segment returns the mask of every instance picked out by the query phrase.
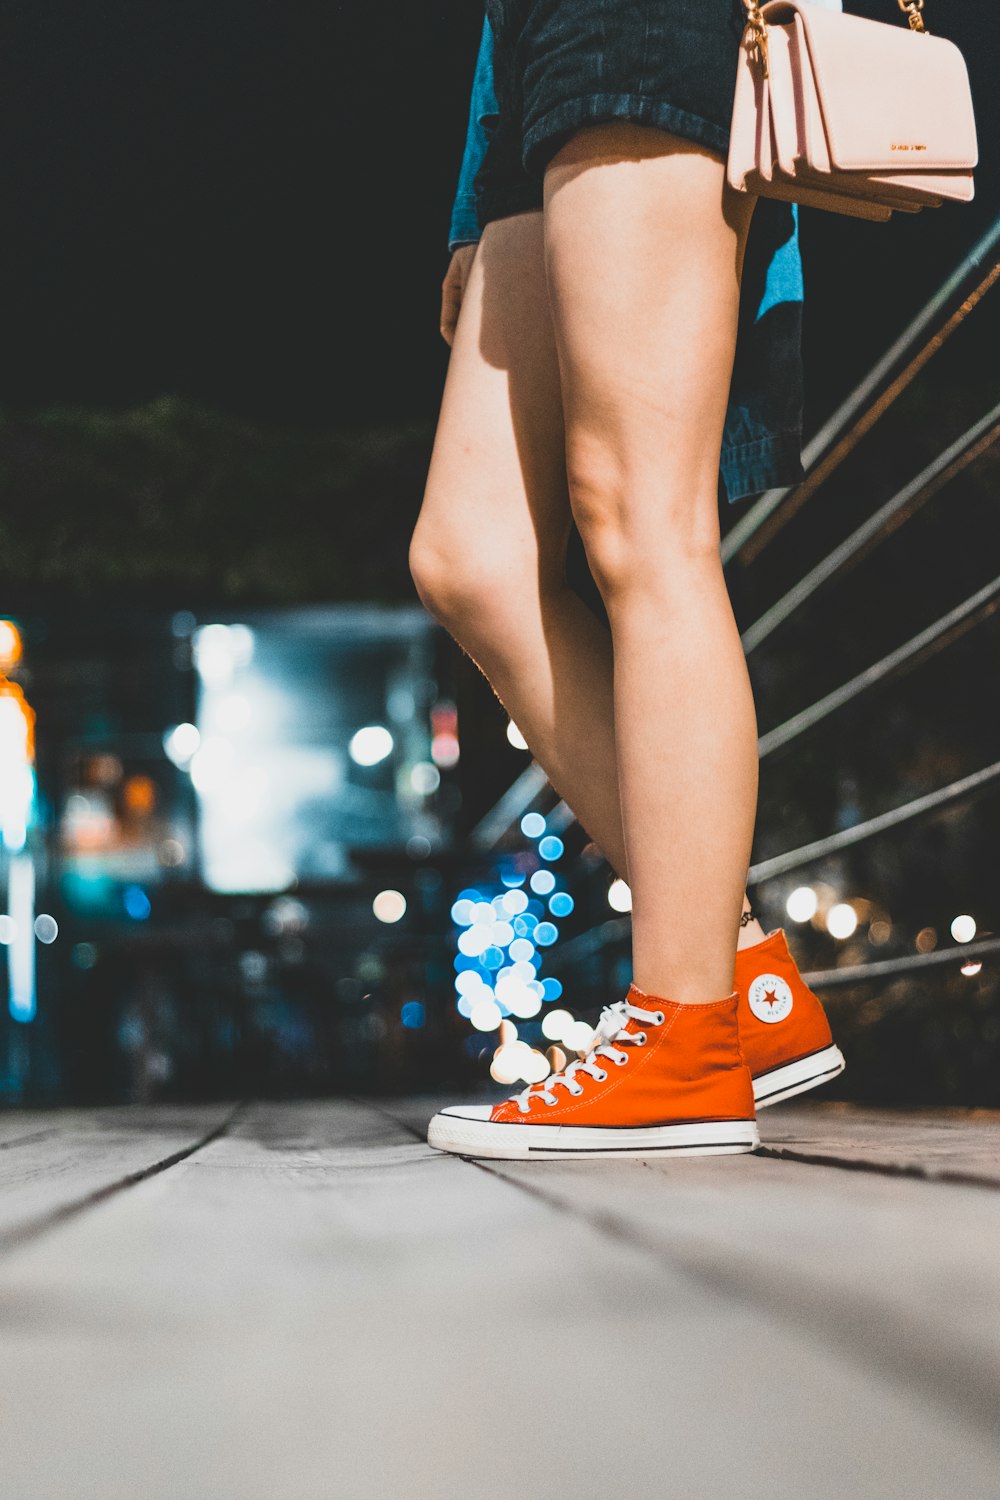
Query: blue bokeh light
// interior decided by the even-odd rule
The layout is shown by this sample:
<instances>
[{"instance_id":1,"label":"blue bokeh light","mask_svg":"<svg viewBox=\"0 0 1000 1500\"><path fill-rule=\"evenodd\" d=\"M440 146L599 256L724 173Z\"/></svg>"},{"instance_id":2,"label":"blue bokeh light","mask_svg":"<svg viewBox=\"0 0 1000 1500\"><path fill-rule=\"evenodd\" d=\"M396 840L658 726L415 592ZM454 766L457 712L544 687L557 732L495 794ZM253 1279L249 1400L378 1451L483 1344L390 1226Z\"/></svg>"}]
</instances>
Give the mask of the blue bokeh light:
<instances>
[{"instance_id":1,"label":"blue bokeh light","mask_svg":"<svg viewBox=\"0 0 1000 1500\"><path fill-rule=\"evenodd\" d=\"M425 1024L425 1007L420 1001L409 1001L402 1006L400 1014L402 1025L408 1029L421 1029Z\"/></svg>"},{"instance_id":2,"label":"blue bokeh light","mask_svg":"<svg viewBox=\"0 0 1000 1500\"><path fill-rule=\"evenodd\" d=\"M555 924L547 921L538 923L534 933L534 942L541 947L550 946L556 942L559 936L558 929Z\"/></svg>"},{"instance_id":3,"label":"blue bokeh light","mask_svg":"<svg viewBox=\"0 0 1000 1500\"><path fill-rule=\"evenodd\" d=\"M532 812L526 814L521 818L520 827L523 834L529 838L536 838L545 833L546 825L545 819L541 814Z\"/></svg>"},{"instance_id":4,"label":"blue bokeh light","mask_svg":"<svg viewBox=\"0 0 1000 1500\"><path fill-rule=\"evenodd\" d=\"M563 985L557 978L549 976L542 980L542 986L544 993L544 997L547 1002L551 1002L560 998L563 993Z\"/></svg>"},{"instance_id":5,"label":"blue bokeh light","mask_svg":"<svg viewBox=\"0 0 1000 1500\"><path fill-rule=\"evenodd\" d=\"M547 861L556 861L563 855L565 847L562 840L552 835L548 835L540 840L538 846L539 855Z\"/></svg>"},{"instance_id":6,"label":"blue bokeh light","mask_svg":"<svg viewBox=\"0 0 1000 1500\"><path fill-rule=\"evenodd\" d=\"M128 885L123 892L123 903L126 914L134 920L139 921L147 920L151 913L151 904L148 896L140 885Z\"/></svg>"},{"instance_id":7,"label":"blue bokeh light","mask_svg":"<svg viewBox=\"0 0 1000 1500\"><path fill-rule=\"evenodd\" d=\"M571 915L575 904L571 895L564 891L556 891L549 900L549 910L553 916L561 918Z\"/></svg>"}]
</instances>

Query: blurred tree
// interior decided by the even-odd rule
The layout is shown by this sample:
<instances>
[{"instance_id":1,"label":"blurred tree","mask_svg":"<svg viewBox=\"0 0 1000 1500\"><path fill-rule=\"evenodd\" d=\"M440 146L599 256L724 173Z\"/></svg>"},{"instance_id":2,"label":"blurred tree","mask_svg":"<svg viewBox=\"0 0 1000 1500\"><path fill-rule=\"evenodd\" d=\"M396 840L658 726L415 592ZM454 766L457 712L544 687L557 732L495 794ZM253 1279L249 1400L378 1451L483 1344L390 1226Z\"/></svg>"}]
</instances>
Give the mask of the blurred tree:
<instances>
[{"instance_id":1,"label":"blurred tree","mask_svg":"<svg viewBox=\"0 0 1000 1500\"><path fill-rule=\"evenodd\" d=\"M60 408L30 416L0 416L0 584L7 608L101 597L178 607L178 601L279 603L316 600L413 598L406 557L427 463L431 435L423 423L327 432L269 428L221 414L184 399L166 397L116 413Z\"/></svg>"}]
</instances>

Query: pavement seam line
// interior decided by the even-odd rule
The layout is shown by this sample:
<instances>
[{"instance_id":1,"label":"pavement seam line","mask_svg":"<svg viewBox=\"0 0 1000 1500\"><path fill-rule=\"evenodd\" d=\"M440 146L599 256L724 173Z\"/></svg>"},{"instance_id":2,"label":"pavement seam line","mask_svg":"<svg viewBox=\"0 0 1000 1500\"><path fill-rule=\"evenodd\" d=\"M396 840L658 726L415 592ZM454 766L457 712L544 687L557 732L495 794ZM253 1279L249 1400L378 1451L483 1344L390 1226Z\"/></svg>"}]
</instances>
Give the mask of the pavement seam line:
<instances>
[{"instance_id":1,"label":"pavement seam line","mask_svg":"<svg viewBox=\"0 0 1000 1500\"><path fill-rule=\"evenodd\" d=\"M834 1169L916 1180L930 1184L965 1186L993 1192L1000 1191L1000 1179L969 1172L945 1168L937 1171L915 1163L885 1163L866 1158L848 1158L833 1154L799 1151L793 1148L760 1145L753 1154L770 1160L789 1161L807 1165L816 1165Z\"/></svg>"},{"instance_id":2,"label":"pavement seam line","mask_svg":"<svg viewBox=\"0 0 1000 1500\"><path fill-rule=\"evenodd\" d=\"M524 1167L525 1162L493 1162L455 1153L439 1153L444 1158L457 1159L603 1237L633 1250L657 1265L686 1276L725 1299L754 1308L809 1344L861 1366L898 1389L915 1391L938 1410L949 1409L996 1440L994 1368L949 1369L947 1354L940 1369L928 1367L923 1347L909 1348L906 1328L888 1312L894 1342L885 1341L886 1317L881 1316L882 1337L874 1351L867 1342L873 1325L873 1307L825 1310L817 1306L814 1287L795 1285L786 1275L778 1286L769 1280L754 1285L706 1246L670 1247L653 1231L619 1213L593 1210L536 1184L505 1173L502 1167ZM426 1143L426 1134L382 1105L356 1096L351 1100L378 1114L419 1141ZM759 1150L749 1155L774 1160L776 1155ZM837 1161L788 1164L837 1166Z\"/></svg>"},{"instance_id":3,"label":"pavement seam line","mask_svg":"<svg viewBox=\"0 0 1000 1500\"><path fill-rule=\"evenodd\" d=\"M226 1134L246 1106L241 1103L231 1110L220 1123L191 1144L145 1167L127 1174L62 1205L0 1232L0 1255L13 1251L108 1200L186 1160Z\"/></svg>"},{"instance_id":4,"label":"pavement seam line","mask_svg":"<svg viewBox=\"0 0 1000 1500\"><path fill-rule=\"evenodd\" d=\"M523 1162L494 1163L470 1157L458 1157L471 1166L618 1244L623 1244L660 1266L691 1278L719 1296L757 1310L811 1345L864 1367L899 1390L916 1392L938 1410L949 1409L996 1441L995 1373L992 1368L935 1372L921 1356L921 1349L908 1350L905 1337L907 1330L893 1318L899 1346L880 1341L874 1353L862 1341L872 1326L869 1313L856 1308L853 1333L841 1311L817 1317L814 1289L795 1286L786 1275L779 1289L773 1284L751 1285L730 1267L713 1258L710 1247L671 1248L645 1226L615 1212L593 1210L500 1170L501 1166L523 1167ZM704 1259L705 1248L709 1249L709 1260Z\"/></svg>"},{"instance_id":5,"label":"pavement seam line","mask_svg":"<svg viewBox=\"0 0 1000 1500\"><path fill-rule=\"evenodd\" d=\"M19 1146L34 1143L38 1141L50 1138L61 1133L59 1128L53 1127L40 1130L6 1140L0 1141L0 1151L9 1150Z\"/></svg>"}]
</instances>

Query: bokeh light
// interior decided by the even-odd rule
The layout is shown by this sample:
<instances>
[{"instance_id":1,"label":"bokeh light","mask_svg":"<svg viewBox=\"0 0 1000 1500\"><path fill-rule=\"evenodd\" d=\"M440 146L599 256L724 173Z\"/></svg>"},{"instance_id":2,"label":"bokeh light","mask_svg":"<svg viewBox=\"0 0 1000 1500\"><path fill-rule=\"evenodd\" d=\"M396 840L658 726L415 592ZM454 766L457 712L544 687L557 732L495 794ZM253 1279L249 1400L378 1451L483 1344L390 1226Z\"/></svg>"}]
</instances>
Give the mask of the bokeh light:
<instances>
[{"instance_id":1,"label":"bokeh light","mask_svg":"<svg viewBox=\"0 0 1000 1500\"><path fill-rule=\"evenodd\" d=\"M520 823L521 832L528 838L537 838L545 833L546 825L545 817L538 813L530 812L522 816Z\"/></svg>"},{"instance_id":2,"label":"bokeh light","mask_svg":"<svg viewBox=\"0 0 1000 1500\"><path fill-rule=\"evenodd\" d=\"M58 937L59 929L56 919L48 913L40 913L36 918L34 924L34 932L39 942L48 945L54 943Z\"/></svg>"},{"instance_id":3,"label":"bokeh light","mask_svg":"<svg viewBox=\"0 0 1000 1500\"><path fill-rule=\"evenodd\" d=\"M472 1006L469 1018L473 1026L479 1031L488 1032L495 1030L499 1027L503 1017L498 1006L492 998L484 998L476 1001Z\"/></svg>"},{"instance_id":4,"label":"bokeh light","mask_svg":"<svg viewBox=\"0 0 1000 1500\"><path fill-rule=\"evenodd\" d=\"M410 771L410 784L413 791L420 796L429 796L439 789L441 781L440 771L432 762L420 761L413 765Z\"/></svg>"},{"instance_id":5,"label":"bokeh light","mask_svg":"<svg viewBox=\"0 0 1000 1500\"><path fill-rule=\"evenodd\" d=\"M0 624L0 671L6 672L12 670L21 659L23 651L22 639L18 627L10 619L1 619Z\"/></svg>"},{"instance_id":6,"label":"bokeh light","mask_svg":"<svg viewBox=\"0 0 1000 1500\"><path fill-rule=\"evenodd\" d=\"M977 931L977 925L975 920L971 915L963 914L955 917L952 921L950 927L951 935L955 941L962 944L970 942L975 938Z\"/></svg>"},{"instance_id":7,"label":"bokeh light","mask_svg":"<svg viewBox=\"0 0 1000 1500\"><path fill-rule=\"evenodd\" d=\"M614 910L623 913L631 912L632 906L631 890L626 882L617 878L611 885L608 891L607 898L609 906Z\"/></svg>"},{"instance_id":8,"label":"bokeh light","mask_svg":"<svg viewBox=\"0 0 1000 1500\"><path fill-rule=\"evenodd\" d=\"M184 722L175 726L164 734L163 739L164 752L174 765L181 769L186 769L199 749L201 742L201 733L194 724Z\"/></svg>"},{"instance_id":9,"label":"bokeh light","mask_svg":"<svg viewBox=\"0 0 1000 1500\"><path fill-rule=\"evenodd\" d=\"M798 923L804 923L810 921L816 913L818 905L818 894L812 886L801 886L794 889L788 896L785 904L788 917Z\"/></svg>"},{"instance_id":10,"label":"bokeh light","mask_svg":"<svg viewBox=\"0 0 1000 1500\"><path fill-rule=\"evenodd\" d=\"M828 932L837 940L844 940L852 936L858 925L858 916L853 906L846 902L840 902L831 907L826 916L826 924Z\"/></svg>"},{"instance_id":11,"label":"bokeh light","mask_svg":"<svg viewBox=\"0 0 1000 1500\"><path fill-rule=\"evenodd\" d=\"M404 896L399 891L392 889L380 891L373 900L372 907L373 913L380 922L391 924L398 922L406 912L407 904Z\"/></svg>"},{"instance_id":12,"label":"bokeh light","mask_svg":"<svg viewBox=\"0 0 1000 1500\"><path fill-rule=\"evenodd\" d=\"M391 732L383 725L374 724L362 727L356 731L349 742L348 751L351 758L357 765L364 767L373 766L383 761L392 753L394 742Z\"/></svg>"},{"instance_id":13,"label":"bokeh light","mask_svg":"<svg viewBox=\"0 0 1000 1500\"><path fill-rule=\"evenodd\" d=\"M568 1049L580 1053L586 1053L593 1047L596 1037L594 1029L586 1023L581 1021L574 1021L566 1027L561 1037L554 1039L563 1041Z\"/></svg>"},{"instance_id":14,"label":"bokeh light","mask_svg":"<svg viewBox=\"0 0 1000 1500\"><path fill-rule=\"evenodd\" d=\"M553 1041L562 1041L566 1034L567 1029L575 1023L571 1013L563 1009L556 1009L548 1012L542 1022L542 1029L544 1036Z\"/></svg>"}]
</instances>

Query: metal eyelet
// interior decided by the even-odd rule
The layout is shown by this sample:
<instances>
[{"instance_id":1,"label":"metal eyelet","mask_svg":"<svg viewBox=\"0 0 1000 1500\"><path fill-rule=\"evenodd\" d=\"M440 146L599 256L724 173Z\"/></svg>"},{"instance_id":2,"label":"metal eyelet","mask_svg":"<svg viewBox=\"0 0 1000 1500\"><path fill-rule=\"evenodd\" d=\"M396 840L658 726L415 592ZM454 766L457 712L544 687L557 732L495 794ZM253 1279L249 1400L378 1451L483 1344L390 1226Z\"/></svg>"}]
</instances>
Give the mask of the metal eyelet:
<instances>
[{"instance_id":1,"label":"metal eyelet","mask_svg":"<svg viewBox=\"0 0 1000 1500\"><path fill-rule=\"evenodd\" d=\"M623 1066L627 1064L629 1060L628 1054L622 1054L618 1056L617 1055L615 1061L618 1066Z\"/></svg>"},{"instance_id":2,"label":"metal eyelet","mask_svg":"<svg viewBox=\"0 0 1000 1500\"><path fill-rule=\"evenodd\" d=\"M640 1047L646 1045L648 1038L645 1032L635 1033L633 1037L633 1042Z\"/></svg>"},{"instance_id":3,"label":"metal eyelet","mask_svg":"<svg viewBox=\"0 0 1000 1500\"><path fill-rule=\"evenodd\" d=\"M656 1012L656 1018L654 1024L658 1025L663 1025L665 1021L665 1015L662 1011Z\"/></svg>"},{"instance_id":4,"label":"metal eyelet","mask_svg":"<svg viewBox=\"0 0 1000 1500\"><path fill-rule=\"evenodd\" d=\"M601 1082L606 1081L608 1074L606 1070L602 1070L595 1075L596 1081Z\"/></svg>"}]
</instances>

